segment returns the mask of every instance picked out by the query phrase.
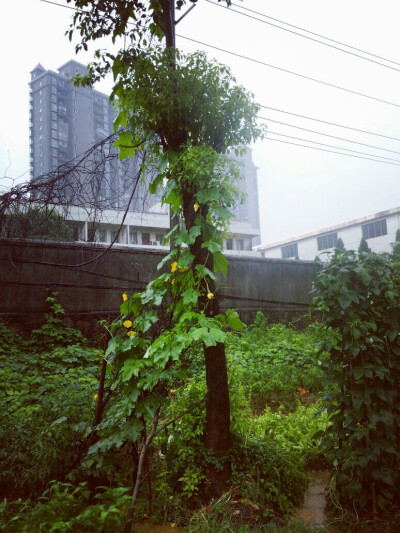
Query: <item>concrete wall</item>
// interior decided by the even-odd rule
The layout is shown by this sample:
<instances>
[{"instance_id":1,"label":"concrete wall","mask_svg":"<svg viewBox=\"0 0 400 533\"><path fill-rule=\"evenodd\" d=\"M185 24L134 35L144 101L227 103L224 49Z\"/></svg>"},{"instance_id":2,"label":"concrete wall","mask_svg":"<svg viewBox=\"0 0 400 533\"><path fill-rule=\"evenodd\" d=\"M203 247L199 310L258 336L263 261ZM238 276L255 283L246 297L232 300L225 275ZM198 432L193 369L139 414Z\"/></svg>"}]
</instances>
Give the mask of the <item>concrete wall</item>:
<instances>
[{"instance_id":1,"label":"concrete wall","mask_svg":"<svg viewBox=\"0 0 400 533\"><path fill-rule=\"evenodd\" d=\"M38 326L43 320L43 313L47 311L46 296L53 290L59 292L59 299L71 324L80 327L87 335L99 318L117 317L123 291L130 293L143 289L148 281L154 278L157 265L165 255L165 251L154 249L117 246L110 251L103 245L26 242L0 240L0 320L23 329L31 329ZM272 321L288 321L305 313L311 298L310 292L316 266L311 262L234 256L229 258L228 277L219 282L222 309L236 308L246 322L252 320L257 310L263 310Z\"/></svg>"}]
</instances>

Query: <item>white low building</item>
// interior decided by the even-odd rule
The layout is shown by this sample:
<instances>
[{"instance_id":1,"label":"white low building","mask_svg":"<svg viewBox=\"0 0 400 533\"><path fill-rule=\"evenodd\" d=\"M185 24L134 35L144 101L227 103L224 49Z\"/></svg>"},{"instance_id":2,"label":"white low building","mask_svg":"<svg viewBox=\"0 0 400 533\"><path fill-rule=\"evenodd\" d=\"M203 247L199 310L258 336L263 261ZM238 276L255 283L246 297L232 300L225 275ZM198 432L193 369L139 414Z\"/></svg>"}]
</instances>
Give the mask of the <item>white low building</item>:
<instances>
[{"instance_id":1,"label":"white low building","mask_svg":"<svg viewBox=\"0 0 400 533\"><path fill-rule=\"evenodd\" d=\"M69 207L66 218L74 233L74 241L110 243L115 240L116 244L139 246L163 246L163 241L170 229L170 220L168 206L157 204L146 211L140 212L130 211L126 212L121 210L108 209L97 214L96 222L91 222L85 209L73 206ZM251 222L233 219L230 225L230 233L224 244L224 248L236 254L243 254L260 255L252 252L252 239L260 235L260 229L252 226Z\"/></svg>"},{"instance_id":2,"label":"white low building","mask_svg":"<svg viewBox=\"0 0 400 533\"><path fill-rule=\"evenodd\" d=\"M338 239L342 240L346 250L357 250L363 236L372 252L380 253L392 252L392 245L395 241L397 231L400 227L400 207L388 210L320 229L312 232L269 244L256 245L253 249L260 252L265 258L275 258L309 260L313 260L318 256L323 262L327 257L326 252L332 252L336 246Z\"/></svg>"}]
</instances>

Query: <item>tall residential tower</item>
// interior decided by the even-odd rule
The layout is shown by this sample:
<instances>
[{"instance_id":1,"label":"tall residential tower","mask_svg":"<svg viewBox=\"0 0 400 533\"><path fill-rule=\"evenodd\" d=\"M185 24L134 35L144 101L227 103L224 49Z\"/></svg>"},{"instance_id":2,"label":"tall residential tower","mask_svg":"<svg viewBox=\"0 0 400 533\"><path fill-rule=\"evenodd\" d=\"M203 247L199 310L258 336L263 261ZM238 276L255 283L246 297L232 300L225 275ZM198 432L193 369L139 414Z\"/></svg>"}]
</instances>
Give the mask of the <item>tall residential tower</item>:
<instances>
[{"instance_id":1,"label":"tall residential tower","mask_svg":"<svg viewBox=\"0 0 400 533\"><path fill-rule=\"evenodd\" d=\"M80 155L97 142L111 134L114 114L107 95L87 87L75 87L70 79L77 74L83 74L87 71L85 66L72 60L59 67L58 73L44 69L42 65L38 64L31 73L30 92L30 149L31 179L47 173Z\"/></svg>"}]
</instances>

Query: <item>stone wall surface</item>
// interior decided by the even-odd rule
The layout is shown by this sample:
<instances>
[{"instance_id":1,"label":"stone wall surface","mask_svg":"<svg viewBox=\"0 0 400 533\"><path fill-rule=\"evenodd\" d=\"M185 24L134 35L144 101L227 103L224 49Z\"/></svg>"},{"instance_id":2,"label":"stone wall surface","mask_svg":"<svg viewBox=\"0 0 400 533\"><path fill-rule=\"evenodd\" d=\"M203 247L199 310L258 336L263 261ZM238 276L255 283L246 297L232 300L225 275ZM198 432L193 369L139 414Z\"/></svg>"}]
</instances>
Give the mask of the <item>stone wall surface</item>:
<instances>
[{"instance_id":1,"label":"stone wall surface","mask_svg":"<svg viewBox=\"0 0 400 533\"><path fill-rule=\"evenodd\" d=\"M117 317L122 292L140 291L156 275L157 265L166 254L166 250L125 247L119 246L109 250L104 246L85 243L49 243L0 240L0 320L18 327L30 329L39 325L43 320L43 315L48 309L45 299L53 290L59 293L58 299L64 308L68 319L72 325L76 325L85 331L101 318ZM264 311L271 321L287 322L304 314L311 300L311 289L316 270L315 264L311 262L240 256L228 256L229 262L227 279L220 279L219 286L222 309L235 308L245 321L251 321L258 310Z\"/></svg>"}]
</instances>

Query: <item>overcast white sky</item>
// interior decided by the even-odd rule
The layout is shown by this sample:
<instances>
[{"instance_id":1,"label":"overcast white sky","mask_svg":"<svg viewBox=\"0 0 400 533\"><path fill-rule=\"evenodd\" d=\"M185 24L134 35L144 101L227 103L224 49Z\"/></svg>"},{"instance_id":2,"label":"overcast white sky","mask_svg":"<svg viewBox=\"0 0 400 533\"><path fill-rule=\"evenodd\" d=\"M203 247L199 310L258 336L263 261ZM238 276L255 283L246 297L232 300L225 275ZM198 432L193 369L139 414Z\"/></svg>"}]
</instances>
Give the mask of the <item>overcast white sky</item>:
<instances>
[{"instance_id":1,"label":"overcast white sky","mask_svg":"<svg viewBox=\"0 0 400 533\"><path fill-rule=\"evenodd\" d=\"M300 37L202 0L177 27L177 33L275 66L389 102L384 103L327 86L196 44L178 37L177 46L186 51L201 49L231 67L239 82L254 93L256 101L265 106L400 139L400 33L398 27L400 8L399 0L274 0L235 0L235 4L380 56L393 62L367 56L392 68L386 68ZM400 141L369 135L308 120L262 108L260 115L267 118L392 151L384 151L315 134L268 121L269 139L254 145L253 159L258 168L262 242L268 243L400 205L400 166L350 157L295 146L272 140L277 139L306 145L303 141L277 136L275 132L370 154L385 156L400 161ZM72 11L40 0L0 0L0 48L2 55L2 82L0 86L0 186L10 184L9 178L28 177L28 86L31 70L40 62L45 68L54 70L73 57L84 64L91 60L90 54L80 54L75 58L74 45L63 35L68 28ZM105 82L98 89L108 93L112 82ZM248 15L263 18L256 14L240 10ZM61 5L65 0L53 0ZM338 149L319 146L328 150Z\"/></svg>"}]
</instances>

